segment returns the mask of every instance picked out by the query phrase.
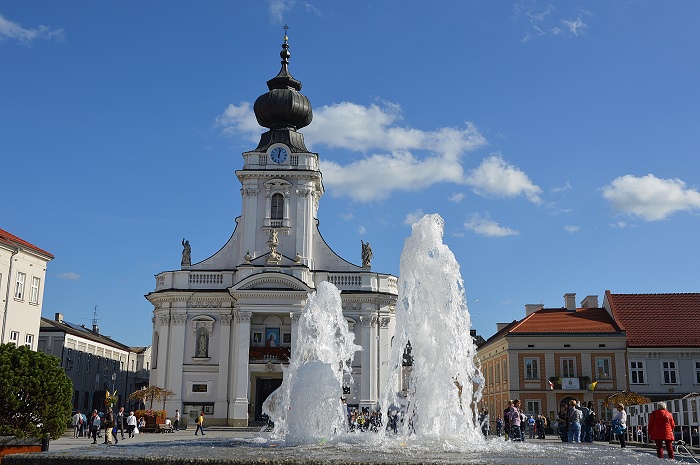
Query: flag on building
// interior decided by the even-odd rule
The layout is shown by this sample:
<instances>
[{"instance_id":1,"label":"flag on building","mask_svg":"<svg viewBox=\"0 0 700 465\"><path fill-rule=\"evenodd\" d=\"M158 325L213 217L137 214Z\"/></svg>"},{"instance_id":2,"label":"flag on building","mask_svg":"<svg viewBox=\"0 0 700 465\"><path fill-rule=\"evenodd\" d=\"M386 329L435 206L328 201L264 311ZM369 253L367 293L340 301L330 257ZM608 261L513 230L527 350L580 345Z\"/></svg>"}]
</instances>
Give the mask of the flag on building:
<instances>
[{"instance_id":1,"label":"flag on building","mask_svg":"<svg viewBox=\"0 0 700 465\"><path fill-rule=\"evenodd\" d=\"M550 380L548 381L549 383L550 390L554 390L554 383Z\"/></svg>"},{"instance_id":2,"label":"flag on building","mask_svg":"<svg viewBox=\"0 0 700 465\"><path fill-rule=\"evenodd\" d=\"M590 391L594 391L597 384L597 381L594 382L589 385L589 389Z\"/></svg>"}]
</instances>

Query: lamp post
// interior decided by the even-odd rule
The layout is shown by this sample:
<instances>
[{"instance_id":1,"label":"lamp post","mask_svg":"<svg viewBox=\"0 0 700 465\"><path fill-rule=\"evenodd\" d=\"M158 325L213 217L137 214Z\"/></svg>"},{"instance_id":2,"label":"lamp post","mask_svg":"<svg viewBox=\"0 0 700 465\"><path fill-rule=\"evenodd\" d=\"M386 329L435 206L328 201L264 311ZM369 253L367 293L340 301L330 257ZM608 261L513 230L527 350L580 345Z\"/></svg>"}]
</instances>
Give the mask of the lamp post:
<instances>
[{"instance_id":1,"label":"lamp post","mask_svg":"<svg viewBox=\"0 0 700 465\"><path fill-rule=\"evenodd\" d=\"M115 383L117 376L118 375L114 372L113 372L111 377L112 381L112 396L114 396L115 392Z\"/></svg>"}]
</instances>

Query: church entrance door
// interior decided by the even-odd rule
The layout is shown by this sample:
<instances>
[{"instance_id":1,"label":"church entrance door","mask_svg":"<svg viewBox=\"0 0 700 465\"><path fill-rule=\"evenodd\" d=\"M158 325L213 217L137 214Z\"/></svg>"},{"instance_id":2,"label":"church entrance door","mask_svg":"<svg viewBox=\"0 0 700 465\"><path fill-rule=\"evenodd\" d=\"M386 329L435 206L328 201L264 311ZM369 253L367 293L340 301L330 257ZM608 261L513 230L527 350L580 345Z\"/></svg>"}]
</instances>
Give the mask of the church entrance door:
<instances>
[{"instance_id":1,"label":"church entrance door","mask_svg":"<svg viewBox=\"0 0 700 465\"><path fill-rule=\"evenodd\" d=\"M255 410L255 421L266 421L266 418L263 418L262 409L262 405L269 395L282 384L282 378L257 378L256 383Z\"/></svg>"}]
</instances>

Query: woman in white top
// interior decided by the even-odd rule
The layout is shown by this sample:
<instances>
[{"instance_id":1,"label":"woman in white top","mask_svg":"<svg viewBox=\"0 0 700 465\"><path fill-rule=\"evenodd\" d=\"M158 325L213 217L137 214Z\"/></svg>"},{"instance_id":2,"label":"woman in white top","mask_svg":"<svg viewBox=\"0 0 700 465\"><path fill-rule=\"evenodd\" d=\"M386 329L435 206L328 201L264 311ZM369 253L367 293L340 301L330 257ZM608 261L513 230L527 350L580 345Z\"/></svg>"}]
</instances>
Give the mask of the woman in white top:
<instances>
[{"instance_id":1,"label":"woman in white top","mask_svg":"<svg viewBox=\"0 0 700 465\"><path fill-rule=\"evenodd\" d=\"M137 425L137 420L135 416L133 411L132 410L127 418L126 424L127 422L128 437L131 438L135 436L134 431Z\"/></svg>"},{"instance_id":2,"label":"woman in white top","mask_svg":"<svg viewBox=\"0 0 700 465\"><path fill-rule=\"evenodd\" d=\"M626 430L626 425L627 415L624 409L624 405L619 402L616 406L617 411L613 417L613 422L618 421L621 428L625 428L622 432L616 435L616 436L620 442L622 448L626 448L626 436L627 432Z\"/></svg>"}]
</instances>

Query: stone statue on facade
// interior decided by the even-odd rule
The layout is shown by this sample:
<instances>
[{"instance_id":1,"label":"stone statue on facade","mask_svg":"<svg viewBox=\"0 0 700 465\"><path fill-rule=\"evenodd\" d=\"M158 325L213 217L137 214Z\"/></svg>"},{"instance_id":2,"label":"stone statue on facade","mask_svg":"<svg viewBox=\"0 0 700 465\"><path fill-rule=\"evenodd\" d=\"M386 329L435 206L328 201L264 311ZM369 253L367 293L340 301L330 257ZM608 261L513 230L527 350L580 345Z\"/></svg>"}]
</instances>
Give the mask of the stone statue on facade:
<instances>
[{"instance_id":1,"label":"stone statue on facade","mask_svg":"<svg viewBox=\"0 0 700 465\"><path fill-rule=\"evenodd\" d=\"M278 233L275 228L270 228L270 235L267 244L270 250L270 255L269 253L268 261L279 261L281 255L277 251L277 247L279 244Z\"/></svg>"},{"instance_id":2,"label":"stone statue on facade","mask_svg":"<svg viewBox=\"0 0 700 465\"><path fill-rule=\"evenodd\" d=\"M182 240L182 244L183 248L182 255L181 266L191 266L191 250L190 246L189 241L183 238Z\"/></svg>"},{"instance_id":3,"label":"stone statue on facade","mask_svg":"<svg viewBox=\"0 0 700 465\"><path fill-rule=\"evenodd\" d=\"M361 253L362 263L362 267L371 267L371 260L373 256L372 250L369 242L365 243L361 239L362 248Z\"/></svg>"}]
</instances>

